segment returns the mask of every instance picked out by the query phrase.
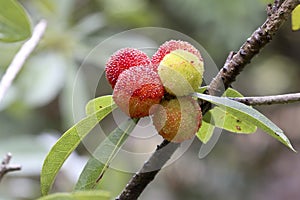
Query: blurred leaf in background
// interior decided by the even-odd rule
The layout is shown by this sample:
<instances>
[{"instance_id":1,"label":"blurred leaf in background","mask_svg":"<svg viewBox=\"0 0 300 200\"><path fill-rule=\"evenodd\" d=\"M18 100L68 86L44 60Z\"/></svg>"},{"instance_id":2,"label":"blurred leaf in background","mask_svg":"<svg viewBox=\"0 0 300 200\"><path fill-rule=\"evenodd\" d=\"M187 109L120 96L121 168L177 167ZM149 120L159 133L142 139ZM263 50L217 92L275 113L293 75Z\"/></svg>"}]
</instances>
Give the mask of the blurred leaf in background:
<instances>
[{"instance_id":1,"label":"blurred leaf in background","mask_svg":"<svg viewBox=\"0 0 300 200\"><path fill-rule=\"evenodd\" d=\"M31 26L29 18L26 12L23 8L17 1L13 0L0 0L0 42L15 42L23 40L29 37L31 33Z\"/></svg>"},{"instance_id":2,"label":"blurred leaf in background","mask_svg":"<svg viewBox=\"0 0 300 200\"><path fill-rule=\"evenodd\" d=\"M296 31L300 29L300 5L299 5L293 10L292 15L292 30Z\"/></svg>"}]
</instances>

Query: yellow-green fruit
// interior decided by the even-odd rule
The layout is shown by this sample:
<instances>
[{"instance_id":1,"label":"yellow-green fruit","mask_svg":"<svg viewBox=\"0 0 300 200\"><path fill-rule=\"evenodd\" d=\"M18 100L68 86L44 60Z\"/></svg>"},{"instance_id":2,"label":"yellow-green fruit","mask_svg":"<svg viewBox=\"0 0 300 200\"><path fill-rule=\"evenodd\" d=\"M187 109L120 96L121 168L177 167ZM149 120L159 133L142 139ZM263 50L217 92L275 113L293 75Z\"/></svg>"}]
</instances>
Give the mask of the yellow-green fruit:
<instances>
[{"instance_id":1,"label":"yellow-green fruit","mask_svg":"<svg viewBox=\"0 0 300 200\"><path fill-rule=\"evenodd\" d=\"M160 105L156 107L153 116L153 123L156 129L161 136L165 139L172 142L179 143L192 138L196 133L200 127L202 122L202 116L201 109L196 100L189 96L184 97L180 97L176 99L167 100L163 100Z\"/></svg>"},{"instance_id":2,"label":"yellow-green fruit","mask_svg":"<svg viewBox=\"0 0 300 200\"><path fill-rule=\"evenodd\" d=\"M176 96L185 96L193 92L200 86L202 82L202 78L204 70L203 63L198 57L191 53L185 50L174 50L165 56L161 62L158 68L158 73L166 91L170 94Z\"/></svg>"}]
</instances>

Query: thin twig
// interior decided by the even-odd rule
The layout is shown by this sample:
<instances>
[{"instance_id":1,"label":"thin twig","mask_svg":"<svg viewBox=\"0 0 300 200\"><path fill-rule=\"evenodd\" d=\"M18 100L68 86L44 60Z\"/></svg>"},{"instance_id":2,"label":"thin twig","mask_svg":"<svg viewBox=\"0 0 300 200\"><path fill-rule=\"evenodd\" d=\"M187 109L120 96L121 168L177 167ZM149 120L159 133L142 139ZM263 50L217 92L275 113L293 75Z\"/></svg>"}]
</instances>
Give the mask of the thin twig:
<instances>
[{"instance_id":1,"label":"thin twig","mask_svg":"<svg viewBox=\"0 0 300 200\"><path fill-rule=\"evenodd\" d=\"M208 92L211 95L219 96L234 82L236 77L251 60L254 56L258 54L259 50L263 48L267 43L269 43L272 37L278 30L281 25L285 22L292 11L296 6L299 2L299 0L287 0L282 3L278 10L271 14L262 26L258 28L242 46L237 54L233 55L231 60L226 61L223 67L217 75L210 84ZM175 143L167 143L165 140L160 146L161 148L154 153L150 158L143 166L141 170L133 176L122 192L120 196L115 199L120 200L134 200L138 198L148 184L153 180L160 169L168 160L164 159L165 155L164 149L166 149L169 158L175 151L180 145L174 146ZM157 161L160 161L160 168L153 173L148 172L144 173L146 169L151 168L151 166L157 166ZM205 102L200 105L204 115L210 108L210 104ZM171 144L174 148L164 148ZM159 154L156 152L162 150ZM144 176L141 179L141 174Z\"/></svg>"},{"instance_id":2,"label":"thin twig","mask_svg":"<svg viewBox=\"0 0 300 200\"><path fill-rule=\"evenodd\" d=\"M7 172L17 171L21 170L21 166L19 165L9 165L10 161L12 157L11 153L7 153L2 162L1 161L0 170L0 183L5 174L9 173Z\"/></svg>"},{"instance_id":3,"label":"thin twig","mask_svg":"<svg viewBox=\"0 0 300 200\"><path fill-rule=\"evenodd\" d=\"M35 48L41 39L45 31L47 24L46 20L41 20L35 27L32 34L31 38L22 45L22 46L7 69L1 80L0 85L0 102L1 102L16 76L23 66L25 62L29 56Z\"/></svg>"},{"instance_id":4,"label":"thin twig","mask_svg":"<svg viewBox=\"0 0 300 200\"><path fill-rule=\"evenodd\" d=\"M247 105L257 106L258 105L263 105L280 104L284 104L298 102L300 101L300 93L296 93L292 94L274 95L270 96L252 97L231 98L229 99L234 100Z\"/></svg>"}]
</instances>

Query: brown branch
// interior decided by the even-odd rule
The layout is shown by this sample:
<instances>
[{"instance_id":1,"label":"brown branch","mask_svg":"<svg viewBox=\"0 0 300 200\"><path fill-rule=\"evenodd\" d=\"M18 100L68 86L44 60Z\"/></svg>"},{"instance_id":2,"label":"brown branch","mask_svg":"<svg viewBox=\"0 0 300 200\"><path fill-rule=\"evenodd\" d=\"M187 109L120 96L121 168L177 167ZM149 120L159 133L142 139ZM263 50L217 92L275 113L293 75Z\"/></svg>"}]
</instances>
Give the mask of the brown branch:
<instances>
[{"instance_id":1,"label":"brown branch","mask_svg":"<svg viewBox=\"0 0 300 200\"><path fill-rule=\"evenodd\" d=\"M267 19L262 26L257 29L247 40L236 54L229 56L223 67L217 75L209 85L208 93L211 95L220 95L234 82L236 77L258 52L271 40L273 35L277 32L280 26L285 22L292 11L299 3L299 0L285 0L280 6L275 4L273 11L269 14ZM133 176L120 195L116 200L134 200L138 198L145 188L155 177L158 172L176 150L180 146L175 144L164 141L157 149L147 162L143 166L141 170ZM202 101L201 106L203 113L207 112L210 108L210 104ZM155 169L152 173L149 169Z\"/></svg>"},{"instance_id":2,"label":"brown branch","mask_svg":"<svg viewBox=\"0 0 300 200\"><path fill-rule=\"evenodd\" d=\"M268 43L269 43L273 36L278 30L283 23L287 20L290 15L292 11L300 2L299 0L285 0L280 6L279 8L273 7L272 11L265 22L253 33L241 47L239 50L232 58L229 62L227 62L210 84L209 89L209 93L212 95L218 95L222 94L225 89L229 87L232 82L234 82L236 77L251 60L254 56L258 54L261 49Z\"/></svg>"},{"instance_id":3,"label":"brown branch","mask_svg":"<svg viewBox=\"0 0 300 200\"><path fill-rule=\"evenodd\" d=\"M10 161L12 157L13 156L9 153L8 152L2 161L0 167L0 183L5 174L9 173L7 172L17 171L21 170L21 166L19 165L9 165Z\"/></svg>"},{"instance_id":4,"label":"brown branch","mask_svg":"<svg viewBox=\"0 0 300 200\"><path fill-rule=\"evenodd\" d=\"M232 98L229 99L237 101L243 103L247 105L257 106L258 105L265 105L278 104L282 104L298 102L300 101L300 93L294 93L296 94L290 94L276 95L268 96L254 97L250 97Z\"/></svg>"},{"instance_id":5,"label":"brown branch","mask_svg":"<svg viewBox=\"0 0 300 200\"><path fill-rule=\"evenodd\" d=\"M117 200L126 199L137 199L146 186L154 179L156 175L167 161L169 160L172 155L179 146L179 144L177 143L171 143L166 140L164 140L157 148L153 155L150 158L143 166L141 170L133 176L133 177L129 183L126 187L126 188L118 198L116 198Z\"/></svg>"}]
</instances>

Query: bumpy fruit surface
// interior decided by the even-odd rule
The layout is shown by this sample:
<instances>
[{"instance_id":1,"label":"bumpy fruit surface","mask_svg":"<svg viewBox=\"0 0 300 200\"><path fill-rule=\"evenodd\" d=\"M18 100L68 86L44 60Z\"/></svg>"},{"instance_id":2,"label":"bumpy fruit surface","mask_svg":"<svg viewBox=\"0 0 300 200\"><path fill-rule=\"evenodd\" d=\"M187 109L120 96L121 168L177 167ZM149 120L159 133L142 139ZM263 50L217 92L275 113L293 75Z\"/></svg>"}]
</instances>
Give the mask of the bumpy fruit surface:
<instances>
[{"instance_id":1,"label":"bumpy fruit surface","mask_svg":"<svg viewBox=\"0 0 300 200\"><path fill-rule=\"evenodd\" d=\"M177 96L185 96L193 92L201 85L202 81L202 77L204 70L203 63L198 57L191 53L185 50L175 50L164 56L158 68L158 73L165 88L168 93Z\"/></svg>"},{"instance_id":2,"label":"bumpy fruit surface","mask_svg":"<svg viewBox=\"0 0 300 200\"><path fill-rule=\"evenodd\" d=\"M189 52L193 54L198 57L201 62L203 62L203 60L200 53L194 46L187 42L178 40L170 40L161 45L155 54L152 56L151 61L153 65L157 68L164 57L172 51L181 49Z\"/></svg>"},{"instance_id":3,"label":"bumpy fruit surface","mask_svg":"<svg viewBox=\"0 0 300 200\"><path fill-rule=\"evenodd\" d=\"M196 100L191 97L180 97L176 99L167 100L163 100L159 106L157 106L153 115L153 123L156 129L163 138L169 141L177 143L190 139L194 136L200 127L201 126L202 118L201 108L199 106Z\"/></svg>"},{"instance_id":4,"label":"bumpy fruit surface","mask_svg":"<svg viewBox=\"0 0 300 200\"><path fill-rule=\"evenodd\" d=\"M115 86L113 94L113 98L115 102L124 113L133 118L138 118L148 116L150 108L155 104L159 104L164 94L164 89L159 77L157 73L149 66L139 66L130 68L121 73Z\"/></svg>"},{"instance_id":5,"label":"bumpy fruit surface","mask_svg":"<svg viewBox=\"0 0 300 200\"><path fill-rule=\"evenodd\" d=\"M135 66L144 66L149 65L150 61L150 59L145 53L133 48L125 48L119 50L112 55L107 62L106 65L105 72L106 70L106 77L110 84L111 84L112 88L114 88L120 74L125 70Z\"/></svg>"}]
</instances>

